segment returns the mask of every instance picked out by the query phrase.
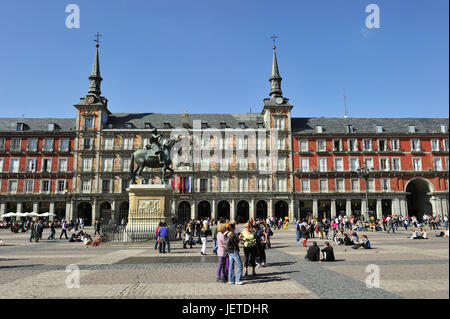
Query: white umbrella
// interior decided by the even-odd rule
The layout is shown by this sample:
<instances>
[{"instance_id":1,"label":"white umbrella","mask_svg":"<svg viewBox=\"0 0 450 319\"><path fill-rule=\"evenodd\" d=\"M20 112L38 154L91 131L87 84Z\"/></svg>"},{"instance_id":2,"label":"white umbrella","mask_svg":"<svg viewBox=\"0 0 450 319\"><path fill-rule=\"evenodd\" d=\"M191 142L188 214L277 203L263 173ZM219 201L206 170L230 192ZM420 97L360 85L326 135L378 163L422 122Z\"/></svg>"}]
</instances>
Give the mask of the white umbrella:
<instances>
[{"instance_id":1,"label":"white umbrella","mask_svg":"<svg viewBox=\"0 0 450 319\"><path fill-rule=\"evenodd\" d=\"M4 214L0 216L1 217L3 218L8 217L13 217L17 215L16 213L10 212L11 213Z\"/></svg>"},{"instance_id":2,"label":"white umbrella","mask_svg":"<svg viewBox=\"0 0 450 319\"><path fill-rule=\"evenodd\" d=\"M39 217L39 214L35 213L36 212L34 212L28 213L28 216L31 217Z\"/></svg>"},{"instance_id":3,"label":"white umbrella","mask_svg":"<svg viewBox=\"0 0 450 319\"><path fill-rule=\"evenodd\" d=\"M45 213L39 214L39 217L48 217L49 215L48 211L47 213Z\"/></svg>"},{"instance_id":4,"label":"white umbrella","mask_svg":"<svg viewBox=\"0 0 450 319\"><path fill-rule=\"evenodd\" d=\"M56 214L52 213L47 213L49 217L50 216L56 216Z\"/></svg>"},{"instance_id":5,"label":"white umbrella","mask_svg":"<svg viewBox=\"0 0 450 319\"><path fill-rule=\"evenodd\" d=\"M28 213L17 213L16 216L19 217L27 217L28 215Z\"/></svg>"}]
</instances>

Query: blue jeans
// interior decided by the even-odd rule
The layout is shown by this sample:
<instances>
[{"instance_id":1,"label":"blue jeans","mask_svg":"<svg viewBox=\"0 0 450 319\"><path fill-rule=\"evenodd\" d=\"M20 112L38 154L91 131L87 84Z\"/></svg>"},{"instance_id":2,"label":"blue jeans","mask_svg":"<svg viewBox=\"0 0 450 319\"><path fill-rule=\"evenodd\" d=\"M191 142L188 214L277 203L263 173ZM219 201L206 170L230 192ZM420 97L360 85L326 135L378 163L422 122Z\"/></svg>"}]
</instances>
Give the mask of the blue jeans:
<instances>
[{"instance_id":1,"label":"blue jeans","mask_svg":"<svg viewBox=\"0 0 450 319\"><path fill-rule=\"evenodd\" d=\"M233 251L235 252L229 253L228 252L229 260L229 261L228 282L232 283L241 281L241 278L243 267L242 261L238 251ZM236 272L236 276L235 278L234 269L235 263L237 268Z\"/></svg>"},{"instance_id":2,"label":"blue jeans","mask_svg":"<svg viewBox=\"0 0 450 319\"><path fill-rule=\"evenodd\" d=\"M218 245L217 243L217 239L213 239L213 248L212 250L214 254L217 254Z\"/></svg>"},{"instance_id":3,"label":"blue jeans","mask_svg":"<svg viewBox=\"0 0 450 319\"><path fill-rule=\"evenodd\" d=\"M299 242L301 236L301 232L299 231L297 231L296 234L296 241Z\"/></svg>"}]
</instances>

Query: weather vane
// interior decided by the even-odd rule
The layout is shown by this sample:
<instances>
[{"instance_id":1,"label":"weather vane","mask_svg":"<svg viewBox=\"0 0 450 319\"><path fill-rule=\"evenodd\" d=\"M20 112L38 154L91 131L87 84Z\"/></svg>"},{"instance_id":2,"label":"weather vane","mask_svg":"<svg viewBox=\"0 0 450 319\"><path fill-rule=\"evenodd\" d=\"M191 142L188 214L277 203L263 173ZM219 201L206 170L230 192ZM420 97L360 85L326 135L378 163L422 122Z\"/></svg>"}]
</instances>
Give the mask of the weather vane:
<instances>
[{"instance_id":1,"label":"weather vane","mask_svg":"<svg viewBox=\"0 0 450 319\"><path fill-rule=\"evenodd\" d=\"M100 40L101 39L99 38L103 36L99 34L99 32L98 31L96 35L94 36L97 38L93 41L97 43L96 46L99 47Z\"/></svg>"},{"instance_id":2,"label":"weather vane","mask_svg":"<svg viewBox=\"0 0 450 319\"><path fill-rule=\"evenodd\" d=\"M278 35L277 37L274 33L271 37L271 38L273 41L273 49L277 48L276 47L275 42L278 37Z\"/></svg>"}]
</instances>

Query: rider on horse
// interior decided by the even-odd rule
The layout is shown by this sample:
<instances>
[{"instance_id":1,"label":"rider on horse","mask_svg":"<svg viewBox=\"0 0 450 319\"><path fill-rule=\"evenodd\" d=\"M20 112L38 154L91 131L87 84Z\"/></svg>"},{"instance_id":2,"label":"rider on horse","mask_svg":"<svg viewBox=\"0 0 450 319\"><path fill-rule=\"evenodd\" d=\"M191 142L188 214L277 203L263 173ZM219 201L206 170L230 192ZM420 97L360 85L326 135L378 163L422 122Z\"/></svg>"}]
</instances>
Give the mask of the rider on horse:
<instances>
[{"instance_id":1,"label":"rider on horse","mask_svg":"<svg viewBox=\"0 0 450 319\"><path fill-rule=\"evenodd\" d=\"M163 156L162 147L159 140L164 133L157 134L157 129L155 128L152 132L149 142L150 142L150 145L146 145L146 149L148 150L152 149L154 150L156 155L158 155L159 160L160 164L163 164L164 163Z\"/></svg>"}]
</instances>

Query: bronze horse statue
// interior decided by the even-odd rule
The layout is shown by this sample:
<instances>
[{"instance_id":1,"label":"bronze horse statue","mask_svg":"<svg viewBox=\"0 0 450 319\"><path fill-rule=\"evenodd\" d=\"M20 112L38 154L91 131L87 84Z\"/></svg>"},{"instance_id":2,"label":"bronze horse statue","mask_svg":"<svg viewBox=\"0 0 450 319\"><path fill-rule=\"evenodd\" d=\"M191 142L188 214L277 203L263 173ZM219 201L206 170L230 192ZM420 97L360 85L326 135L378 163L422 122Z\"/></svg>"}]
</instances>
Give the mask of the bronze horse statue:
<instances>
[{"instance_id":1,"label":"bronze horse statue","mask_svg":"<svg viewBox=\"0 0 450 319\"><path fill-rule=\"evenodd\" d=\"M159 148L158 146L156 149L147 147L147 149L138 150L133 153L131 157L130 170L131 176L131 184L136 184L136 178L137 176L140 180L142 184L144 178L140 175L145 167L152 168L162 168L161 184L166 184L166 171L173 173L173 169L169 166L173 163L172 162L170 154L172 148L180 139L177 140L173 139L169 139L166 143ZM135 162L138 168L134 169L134 164Z\"/></svg>"}]
</instances>

